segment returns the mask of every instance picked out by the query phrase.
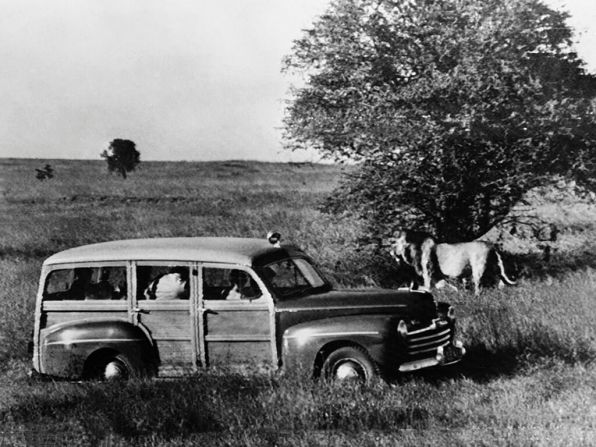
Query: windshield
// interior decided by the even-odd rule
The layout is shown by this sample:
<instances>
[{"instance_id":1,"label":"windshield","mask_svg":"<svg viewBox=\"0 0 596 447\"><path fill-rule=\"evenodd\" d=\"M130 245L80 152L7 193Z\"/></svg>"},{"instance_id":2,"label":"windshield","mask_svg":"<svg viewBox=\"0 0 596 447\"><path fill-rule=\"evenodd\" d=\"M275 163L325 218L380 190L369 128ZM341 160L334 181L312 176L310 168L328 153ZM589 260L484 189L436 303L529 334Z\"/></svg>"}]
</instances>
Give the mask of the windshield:
<instances>
[{"instance_id":1,"label":"windshield","mask_svg":"<svg viewBox=\"0 0 596 447\"><path fill-rule=\"evenodd\" d=\"M306 259L300 258L290 258L268 264L260 269L262 277L278 298L285 298L313 292L313 289L317 289L327 285L327 283L315 269Z\"/></svg>"}]
</instances>

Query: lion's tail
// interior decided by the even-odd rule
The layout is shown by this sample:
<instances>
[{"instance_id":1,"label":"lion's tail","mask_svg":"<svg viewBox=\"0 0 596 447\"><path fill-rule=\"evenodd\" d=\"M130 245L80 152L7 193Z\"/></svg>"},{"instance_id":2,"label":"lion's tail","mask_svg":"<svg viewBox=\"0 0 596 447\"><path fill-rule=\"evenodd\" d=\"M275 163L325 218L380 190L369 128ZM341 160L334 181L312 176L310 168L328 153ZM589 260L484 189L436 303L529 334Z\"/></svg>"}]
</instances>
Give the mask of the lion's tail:
<instances>
[{"instance_id":1,"label":"lion's tail","mask_svg":"<svg viewBox=\"0 0 596 447\"><path fill-rule=\"evenodd\" d=\"M510 285L516 285L517 283L509 278L507 276L505 272L504 264L501 257L499 253L495 250L495 254L497 258L498 264L499 266L501 279L505 282Z\"/></svg>"}]
</instances>

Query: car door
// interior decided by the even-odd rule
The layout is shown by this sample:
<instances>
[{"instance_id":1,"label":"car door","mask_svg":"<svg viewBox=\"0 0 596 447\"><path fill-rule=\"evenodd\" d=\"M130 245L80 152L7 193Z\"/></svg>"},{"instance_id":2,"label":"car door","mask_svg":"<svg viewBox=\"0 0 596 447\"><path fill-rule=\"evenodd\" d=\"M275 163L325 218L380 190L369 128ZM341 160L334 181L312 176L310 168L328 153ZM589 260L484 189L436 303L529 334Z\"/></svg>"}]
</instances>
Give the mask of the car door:
<instances>
[{"instance_id":1,"label":"car door","mask_svg":"<svg viewBox=\"0 0 596 447\"><path fill-rule=\"evenodd\" d=\"M273 301L264 285L250 268L242 266L215 264L203 264L200 277L199 318L200 343L204 348L202 352L202 362L207 365L232 367L243 366L260 368L278 365L274 334ZM242 278L242 284L234 284L238 278Z\"/></svg>"},{"instance_id":2,"label":"car door","mask_svg":"<svg viewBox=\"0 0 596 447\"><path fill-rule=\"evenodd\" d=\"M196 305L197 275L193 263L181 261L138 261L133 263L134 291L131 312L134 323L144 328L149 334L155 345L159 363L159 376L176 376L196 370L198 354L196 320L193 309Z\"/></svg>"}]
</instances>

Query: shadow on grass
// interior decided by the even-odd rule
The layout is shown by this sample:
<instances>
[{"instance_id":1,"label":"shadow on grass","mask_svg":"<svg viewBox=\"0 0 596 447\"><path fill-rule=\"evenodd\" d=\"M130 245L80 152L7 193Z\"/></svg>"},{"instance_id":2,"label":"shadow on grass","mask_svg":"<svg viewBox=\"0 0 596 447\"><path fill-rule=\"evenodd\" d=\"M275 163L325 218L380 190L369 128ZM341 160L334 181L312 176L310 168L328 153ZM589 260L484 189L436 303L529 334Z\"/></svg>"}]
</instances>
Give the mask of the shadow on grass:
<instances>
[{"instance_id":1,"label":"shadow on grass","mask_svg":"<svg viewBox=\"0 0 596 447\"><path fill-rule=\"evenodd\" d=\"M30 388L19 395L17 403L0 415L0 421L9 421L26 427L33 432L41 427L63 425L67 433L76 432L93 443L112 435L125 439L128 445L134 445L136 438L158 437L165 440L215 432L231 434L255 429L267 439L266 432L269 426L276 433L279 429L337 431L357 433L363 430L407 429L425 429L433 418L430 411L416 402L410 402L404 405L391 405L384 401L387 397L386 388L365 387L355 384L336 384L295 377L288 378L238 375L222 376L205 375L171 381L135 381L114 384L96 383L74 384L68 387Z\"/></svg>"},{"instance_id":2,"label":"shadow on grass","mask_svg":"<svg viewBox=\"0 0 596 447\"><path fill-rule=\"evenodd\" d=\"M520 358L520 353L517 348L510 347L492 351L481 345L473 345L467 349L466 355L460 363L453 365L446 370L446 377L450 378L462 376L481 383L485 383L500 377L509 376L514 375L521 367L523 362Z\"/></svg>"},{"instance_id":3,"label":"shadow on grass","mask_svg":"<svg viewBox=\"0 0 596 447\"><path fill-rule=\"evenodd\" d=\"M314 424L312 428L316 430L357 432L363 429L370 430L405 429L412 429L419 430L428 428L432 415L428 409L410 405L395 408L385 407L381 410L366 408L358 410L347 406L348 399L339 399L335 401L331 401L326 405L319 408L312 418Z\"/></svg>"},{"instance_id":4,"label":"shadow on grass","mask_svg":"<svg viewBox=\"0 0 596 447\"><path fill-rule=\"evenodd\" d=\"M436 385L446 382L463 378L469 379L475 382L484 384L496 379L504 377L512 376L521 370L523 363L518 356L519 352L515 348L503 349L492 352L485 347L480 345L467 347L467 352L463 359L458 363L442 367L437 367L408 373L392 378L390 382L397 385L413 379L422 379L431 384Z\"/></svg>"},{"instance_id":5,"label":"shadow on grass","mask_svg":"<svg viewBox=\"0 0 596 447\"><path fill-rule=\"evenodd\" d=\"M216 398L233 406L238 404L239 398L254 399L265 382L257 377L244 377L237 375L229 377L190 378L172 381L133 381L118 383L106 383L92 382L62 386L30 388L27 392L20 394L17 403L0 415L0 421L7 420L22 424L51 424L61 421L69 421L70 425L79 427L88 435L101 437L113 433L130 440L140 436L150 436L158 434L162 437L169 438L196 433L219 431L223 429L217 412L213 411L217 403L213 401L215 389L217 394Z\"/></svg>"},{"instance_id":6,"label":"shadow on grass","mask_svg":"<svg viewBox=\"0 0 596 447\"><path fill-rule=\"evenodd\" d=\"M593 246L587 248L582 251L575 251L571 252L565 251L559 251L543 253L509 254L503 253L505 265L510 269L514 277L523 277L540 279L544 279L550 277L559 278L571 273L583 270L587 268L596 269L596 251Z\"/></svg>"},{"instance_id":7,"label":"shadow on grass","mask_svg":"<svg viewBox=\"0 0 596 447\"><path fill-rule=\"evenodd\" d=\"M543 342L535 339L527 340L527 343L506 345L491 349L482 344L474 344L466 347L467 351L465 356L459 363L442 368L437 368L413 373L432 383L436 383L459 378L466 378L482 384L501 378L513 376L533 366L555 362L569 365L584 364L596 360L596 351L590 343L581 341L567 345L551 337Z\"/></svg>"}]
</instances>

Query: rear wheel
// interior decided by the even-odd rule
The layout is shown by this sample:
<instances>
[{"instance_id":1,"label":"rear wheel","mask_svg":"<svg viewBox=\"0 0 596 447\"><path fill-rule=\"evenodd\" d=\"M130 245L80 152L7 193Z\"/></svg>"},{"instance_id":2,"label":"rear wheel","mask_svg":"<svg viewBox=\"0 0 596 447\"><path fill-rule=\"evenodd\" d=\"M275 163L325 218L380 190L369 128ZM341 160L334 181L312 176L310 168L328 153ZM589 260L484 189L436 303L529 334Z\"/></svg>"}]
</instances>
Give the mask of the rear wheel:
<instances>
[{"instance_id":1,"label":"rear wheel","mask_svg":"<svg viewBox=\"0 0 596 447\"><path fill-rule=\"evenodd\" d=\"M103 368L102 373L101 379L108 381L126 380L130 378L133 372L131 365L127 362L126 357L121 355L117 355L112 358L107 362Z\"/></svg>"},{"instance_id":2,"label":"rear wheel","mask_svg":"<svg viewBox=\"0 0 596 447\"><path fill-rule=\"evenodd\" d=\"M143 368L133 364L124 354L109 354L96 359L91 364L88 376L93 379L107 381L121 381L136 377L142 377L144 372Z\"/></svg>"},{"instance_id":3,"label":"rear wheel","mask_svg":"<svg viewBox=\"0 0 596 447\"><path fill-rule=\"evenodd\" d=\"M378 376L377 366L367 353L361 348L353 346L345 346L330 353L323 364L322 369L323 377L330 380L347 381L356 381L365 383L369 382Z\"/></svg>"}]
</instances>

